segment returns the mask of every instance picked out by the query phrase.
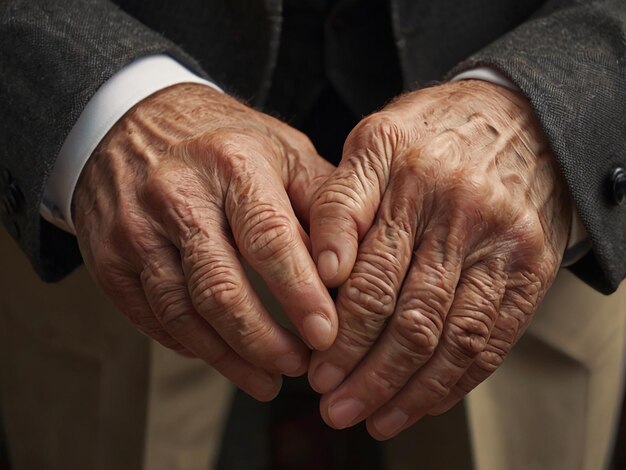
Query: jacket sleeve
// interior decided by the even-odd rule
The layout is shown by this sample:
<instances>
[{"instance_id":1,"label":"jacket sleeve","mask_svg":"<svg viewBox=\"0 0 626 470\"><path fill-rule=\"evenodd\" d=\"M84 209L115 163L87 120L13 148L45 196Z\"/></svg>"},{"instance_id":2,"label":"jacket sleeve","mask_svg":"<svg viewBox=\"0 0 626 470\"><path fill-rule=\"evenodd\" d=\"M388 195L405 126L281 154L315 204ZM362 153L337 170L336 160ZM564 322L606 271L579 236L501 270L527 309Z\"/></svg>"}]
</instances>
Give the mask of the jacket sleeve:
<instances>
[{"instance_id":1,"label":"jacket sleeve","mask_svg":"<svg viewBox=\"0 0 626 470\"><path fill-rule=\"evenodd\" d=\"M0 2L0 212L3 224L29 258L37 273L46 281L54 281L63 277L81 262L75 238L44 221L39 214L44 185L65 138L88 101L106 80L134 59L151 54L168 54L200 75L206 77L196 62L175 45L122 11L109 0L9 0Z\"/></svg>"},{"instance_id":2,"label":"jacket sleeve","mask_svg":"<svg viewBox=\"0 0 626 470\"><path fill-rule=\"evenodd\" d=\"M518 86L530 101L547 136L569 188L578 213L590 236L592 252L570 268L589 285L606 294L613 292L626 275L626 181L622 172L626 170L626 2L622 0L553 0L548 2L529 20L461 63L450 72L450 76L478 66L488 66L498 70Z\"/></svg>"}]
</instances>

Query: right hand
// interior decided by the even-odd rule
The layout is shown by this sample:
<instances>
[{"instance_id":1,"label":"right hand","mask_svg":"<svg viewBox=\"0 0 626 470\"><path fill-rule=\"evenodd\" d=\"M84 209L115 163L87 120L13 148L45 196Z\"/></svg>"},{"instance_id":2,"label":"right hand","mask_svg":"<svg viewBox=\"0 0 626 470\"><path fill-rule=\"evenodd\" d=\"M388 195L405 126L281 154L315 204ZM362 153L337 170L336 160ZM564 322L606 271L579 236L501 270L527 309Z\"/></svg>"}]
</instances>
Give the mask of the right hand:
<instances>
[{"instance_id":1,"label":"right hand","mask_svg":"<svg viewBox=\"0 0 626 470\"><path fill-rule=\"evenodd\" d=\"M203 359L247 393L260 400L271 400L280 390L281 374L296 376L306 373L310 348L324 350L332 345L338 328L334 305L308 252L308 238L300 223L307 224L312 197L333 167L318 155L308 138L291 127L206 86L186 84L170 87L140 102L117 123L99 145L83 170L73 198L73 211L79 246L87 266L105 293L140 331L173 350ZM279 325L264 308L245 275L241 257L260 274L306 342Z\"/></svg>"}]
</instances>

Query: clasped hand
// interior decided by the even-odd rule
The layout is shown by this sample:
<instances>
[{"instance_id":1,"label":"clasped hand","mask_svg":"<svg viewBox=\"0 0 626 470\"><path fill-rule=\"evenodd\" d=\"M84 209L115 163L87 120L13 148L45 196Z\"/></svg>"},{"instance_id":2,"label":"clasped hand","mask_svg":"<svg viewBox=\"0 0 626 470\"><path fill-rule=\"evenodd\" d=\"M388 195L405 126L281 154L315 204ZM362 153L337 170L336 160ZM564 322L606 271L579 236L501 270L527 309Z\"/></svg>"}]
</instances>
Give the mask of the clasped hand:
<instances>
[{"instance_id":1,"label":"clasped hand","mask_svg":"<svg viewBox=\"0 0 626 470\"><path fill-rule=\"evenodd\" d=\"M99 147L85 169L73 200L78 240L88 268L114 303L141 331L174 350L202 358L257 399L271 399L280 388L280 376L308 373L311 386L321 394L322 419L335 428L345 428L366 419L371 436L388 439L425 415L444 412L492 373L524 331L558 270L567 239L571 207L564 182L528 102L515 92L484 82L468 81L438 86L403 95L382 110L364 119L348 136L339 168L330 167L302 134L215 91L195 85L176 86L142 102L117 125ZM263 308L243 272L241 257L261 275L299 332L302 339L278 325ZM340 287L334 306L325 287Z\"/></svg>"},{"instance_id":2,"label":"clasped hand","mask_svg":"<svg viewBox=\"0 0 626 470\"><path fill-rule=\"evenodd\" d=\"M346 141L341 163L320 189L312 205L310 230L314 259L327 286L340 286L336 303L339 320L338 336L331 349L313 354L308 374L313 388L323 394L320 411L327 424L340 429L366 419L371 436L388 439L427 414L437 414L448 409L496 369L528 325L537 306L556 275L567 240L571 209L566 189L544 137L525 98L507 89L485 82L467 81L430 88L404 95L378 113L369 116L354 129Z\"/></svg>"},{"instance_id":3,"label":"clasped hand","mask_svg":"<svg viewBox=\"0 0 626 470\"><path fill-rule=\"evenodd\" d=\"M311 197L333 167L319 156L306 136L277 120L256 111L223 94L203 85L185 84L166 89L141 102L116 124L94 152L82 174L73 199L78 241L86 265L105 293L139 330L169 348L202 359L255 398L268 401L279 392L282 374L296 376L306 372L311 348L328 349L337 332L337 320L333 302L318 275L307 248L308 238L300 222L307 223ZM260 274L306 343L279 324L264 308L245 275L243 259Z\"/></svg>"}]
</instances>

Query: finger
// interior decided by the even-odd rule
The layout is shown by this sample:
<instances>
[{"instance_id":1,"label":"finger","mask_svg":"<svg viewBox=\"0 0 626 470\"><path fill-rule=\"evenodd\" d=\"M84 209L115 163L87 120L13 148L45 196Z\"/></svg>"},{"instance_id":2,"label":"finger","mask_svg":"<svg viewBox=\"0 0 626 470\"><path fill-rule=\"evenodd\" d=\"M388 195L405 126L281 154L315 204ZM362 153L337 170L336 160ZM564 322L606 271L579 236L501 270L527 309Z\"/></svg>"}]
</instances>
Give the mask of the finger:
<instances>
[{"instance_id":1,"label":"finger","mask_svg":"<svg viewBox=\"0 0 626 470\"><path fill-rule=\"evenodd\" d=\"M182 269L180 255L173 246L158 248L145 266L141 276L150 278L150 284L145 286L151 288L148 298L154 310L160 312L159 319L171 328L182 318L191 315L194 323L209 323L212 328L208 329L206 324L196 335L201 336L200 331L211 331L211 337L215 336L214 329L236 353L249 362L265 369L269 372L297 376L305 372L309 354L304 344L291 333L281 326L266 312L249 282L232 246L217 234L212 239L197 235L180 247L184 255L182 264L187 272L186 276Z\"/></svg>"},{"instance_id":2,"label":"finger","mask_svg":"<svg viewBox=\"0 0 626 470\"><path fill-rule=\"evenodd\" d=\"M382 112L363 120L351 133L346 141L341 163L322 186L317 197L311 207L311 218L310 229L313 254L321 278L328 287L337 287L347 279L356 260L359 242L371 226L388 182L392 154L398 131L394 125L382 117Z\"/></svg>"},{"instance_id":3,"label":"finger","mask_svg":"<svg viewBox=\"0 0 626 470\"><path fill-rule=\"evenodd\" d=\"M325 182L329 176L335 169L334 165L318 155L316 150L307 138L303 136L303 140L302 149L295 154L284 160L287 167L286 175L283 179L283 183L294 211L297 217L304 225L308 227L311 206L319 189Z\"/></svg>"},{"instance_id":4,"label":"finger","mask_svg":"<svg viewBox=\"0 0 626 470\"><path fill-rule=\"evenodd\" d=\"M339 291L336 303L340 320L337 338L332 347L326 351L314 354L309 369L309 380L313 388L320 393L326 393L336 388L339 384L369 350L384 328L386 320L394 311L396 304L396 298L408 270L414 245L416 225L415 209L413 205L407 202L416 200L407 191L415 191L416 184L395 185L388 190L383 200L374 224L362 241L356 263L349 278Z\"/></svg>"},{"instance_id":5,"label":"finger","mask_svg":"<svg viewBox=\"0 0 626 470\"><path fill-rule=\"evenodd\" d=\"M190 351L185 348L183 348L185 349L180 351L176 350L174 351L181 356L188 358L197 358L197 356Z\"/></svg>"},{"instance_id":6,"label":"finger","mask_svg":"<svg viewBox=\"0 0 626 470\"><path fill-rule=\"evenodd\" d=\"M266 311L250 283L240 262L226 223L221 201L214 202L215 197L205 194L205 187L190 185L181 189L181 183L187 175L191 181L196 181L196 175L169 171L165 169L154 174L143 195L144 202L158 215L155 230L174 243L180 252L170 251L150 258L163 269L167 268L170 277L178 280L176 287L185 286L194 311L217 332L230 347L244 359L273 373L278 372L291 376L304 374L308 364L309 350L295 335L282 326ZM179 307L174 313L181 315L187 314ZM181 301L185 292L180 292Z\"/></svg>"},{"instance_id":7,"label":"finger","mask_svg":"<svg viewBox=\"0 0 626 470\"><path fill-rule=\"evenodd\" d=\"M459 243L458 229L445 222L434 222L432 227L428 227L422 235L422 240L411 261L411 266L403 283L403 288L397 303L387 314L396 311L391 321L401 323L397 329L402 335L392 340L403 345L421 358L423 364L432 354L442 330L444 321L453 299L454 290L460 276L463 247ZM361 321L376 303L369 302L360 311L356 309L350 310L344 308L343 304L338 306L341 322L341 333L331 351L332 357L327 358L324 354L313 354L310 370L311 384L322 393L326 393L337 387L351 371L358 361L366 354L378 335L386 325L380 321L376 324L370 319L369 323ZM393 304L396 293L401 289L397 286L387 291L388 298L383 305ZM361 337L356 337L353 332L361 333ZM368 296L362 296L361 300L367 300ZM348 289L348 282L342 289Z\"/></svg>"},{"instance_id":8,"label":"finger","mask_svg":"<svg viewBox=\"0 0 626 470\"><path fill-rule=\"evenodd\" d=\"M198 357L202 359L242 389L257 399L265 401L273 398L279 392L281 381L280 376L276 373L270 373L242 358L225 343L216 332L195 310L188 293L185 277L180 266L180 260L174 247L162 247L154 252L155 257L147 260L142 270L140 277L150 308L167 333Z\"/></svg>"},{"instance_id":9,"label":"finger","mask_svg":"<svg viewBox=\"0 0 626 470\"><path fill-rule=\"evenodd\" d=\"M464 281L455 289L459 276L458 271L444 271L433 267L432 261L424 261L433 255L428 248L432 243L423 243L416 255L416 260L405 282L395 313L390 320L383 334L371 351L348 378L337 390L323 397L321 405L322 415L327 423L333 427L342 428L350 426L369 416L398 393L424 364L438 356L432 355L440 341L445 344L446 334L441 340L444 322L455 321L455 316L460 315L459 309L454 307L458 299L466 297ZM361 411L351 415L345 403L351 403L352 409ZM433 273L438 272L443 274L439 281L434 282Z\"/></svg>"},{"instance_id":10,"label":"finger","mask_svg":"<svg viewBox=\"0 0 626 470\"><path fill-rule=\"evenodd\" d=\"M82 252L89 272L98 282L101 288L117 309L125 315L141 333L158 342L163 346L179 353L189 353L189 351L164 330L162 326L152 311L145 296L143 287L133 266L127 259L104 248L102 244L96 244L94 249L83 249Z\"/></svg>"},{"instance_id":11,"label":"finger","mask_svg":"<svg viewBox=\"0 0 626 470\"><path fill-rule=\"evenodd\" d=\"M401 391L368 419L368 428L373 436L378 439L388 439L420 419L432 409L449 399L454 388L467 371L485 351L498 315L502 298L506 287L506 276L502 268L503 262L497 261L493 263L476 265L466 271L460 284L439 345L432 358L415 374Z\"/></svg>"},{"instance_id":12,"label":"finger","mask_svg":"<svg viewBox=\"0 0 626 470\"><path fill-rule=\"evenodd\" d=\"M121 302L124 307L124 312L139 331L145 335L156 341L163 346L187 357L194 357L196 356L167 332L156 317L144 293L144 288L136 276L132 281L127 284L124 289L126 299Z\"/></svg>"},{"instance_id":13,"label":"finger","mask_svg":"<svg viewBox=\"0 0 626 470\"><path fill-rule=\"evenodd\" d=\"M516 289L507 293L502 301L500 312L490 338L483 352L479 354L476 360L455 385L452 389L449 397L440 404L429 410L428 414L436 415L443 413L448 410L497 370L516 342L530 322L534 307L540 302L532 294L530 299L528 295Z\"/></svg>"},{"instance_id":14,"label":"finger","mask_svg":"<svg viewBox=\"0 0 626 470\"><path fill-rule=\"evenodd\" d=\"M319 276L300 233L300 225L294 213L282 183L276 173L257 168L253 179L247 173L245 178L234 178L226 197L226 212L236 244L244 258L263 279L274 296L280 303L285 313L312 348L322 350L328 348L336 338L337 322L334 304Z\"/></svg>"}]
</instances>

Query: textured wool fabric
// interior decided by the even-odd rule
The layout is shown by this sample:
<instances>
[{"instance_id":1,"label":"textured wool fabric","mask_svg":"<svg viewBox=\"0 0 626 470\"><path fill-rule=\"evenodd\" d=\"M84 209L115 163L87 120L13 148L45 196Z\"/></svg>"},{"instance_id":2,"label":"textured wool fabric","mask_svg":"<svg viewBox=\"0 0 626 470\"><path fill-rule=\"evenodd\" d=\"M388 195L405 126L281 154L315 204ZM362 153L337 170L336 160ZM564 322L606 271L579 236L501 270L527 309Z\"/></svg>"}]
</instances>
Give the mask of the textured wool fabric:
<instances>
[{"instance_id":1,"label":"textured wool fabric","mask_svg":"<svg viewBox=\"0 0 626 470\"><path fill-rule=\"evenodd\" d=\"M171 0L120 0L116 2L101 0L7 0L0 7L0 170L8 172L25 199L20 210L2 213L2 220L45 280L60 279L81 260L74 239L41 220L38 209L46 179L64 139L86 102L106 79L135 58L154 53L167 53L202 75L204 69L224 89L262 108L270 88L281 36L282 6L281 0L190 0L183 2ZM548 137L593 245L593 253L571 268L601 292L612 292L626 274L626 207L611 203L608 176L614 167L626 165L626 3L621 0L531 0L387 0L404 87L407 91L443 79L452 68L454 73L479 65L494 67L518 85L531 102ZM360 113L371 111L372 102L368 87L357 85L368 80L367 69L376 70L377 81L388 64L362 46L366 34L376 37L380 30L359 28L361 0L338 1L336 15L327 23L324 56L328 76L344 100Z\"/></svg>"},{"instance_id":2,"label":"textured wool fabric","mask_svg":"<svg viewBox=\"0 0 626 470\"><path fill-rule=\"evenodd\" d=\"M493 67L511 79L529 99L546 134L570 189L577 210L591 238L593 253L571 268L582 279L603 293L612 293L626 274L626 205L619 206L613 203L610 185L611 169L626 165L626 8L624 0L599 1L550 1L528 21L464 62L455 72L481 65Z\"/></svg>"},{"instance_id":3,"label":"textured wool fabric","mask_svg":"<svg viewBox=\"0 0 626 470\"><path fill-rule=\"evenodd\" d=\"M193 68L195 62L168 40L139 23L110 2L70 0L55 2L35 0L19 0L0 3L0 120L0 164L10 172L25 200L24 208L13 216L2 213L5 225L16 224L18 228L12 235L17 235L22 248L31 259L36 270L46 280L59 280L81 261L75 239L40 219L39 212L44 184L64 140L89 99L108 78L135 58L156 53L168 53ZM197 72L202 73L200 67L194 66Z\"/></svg>"}]
</instances>

